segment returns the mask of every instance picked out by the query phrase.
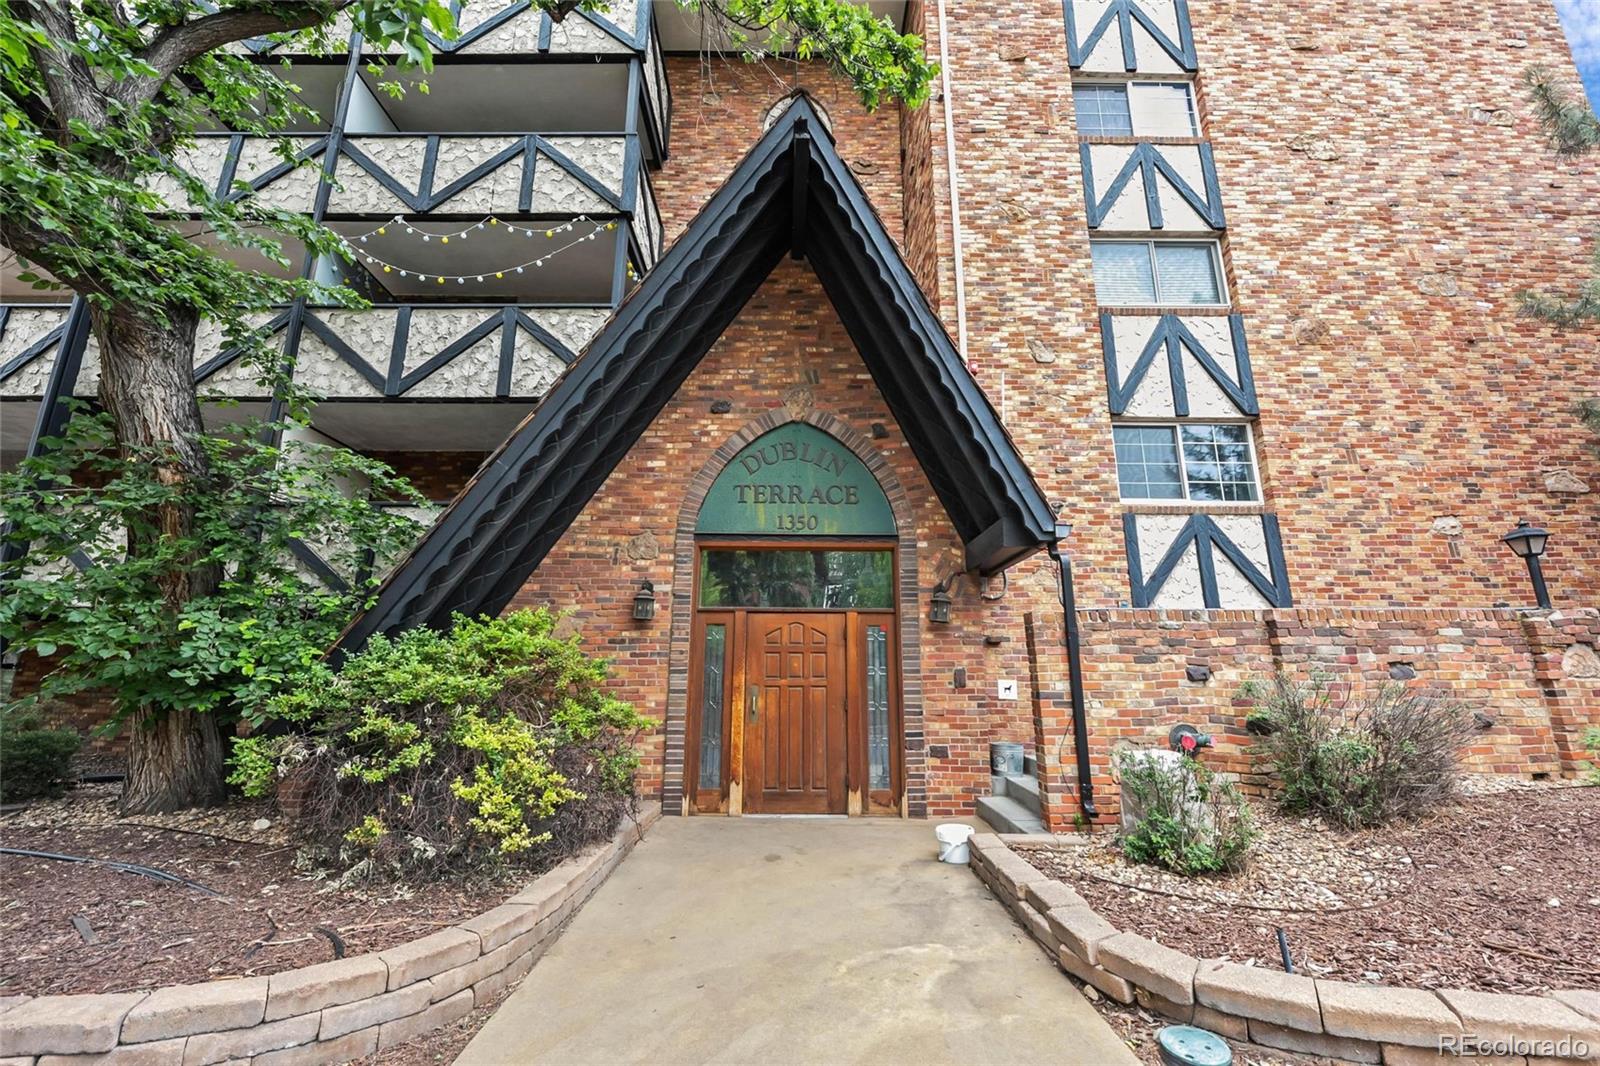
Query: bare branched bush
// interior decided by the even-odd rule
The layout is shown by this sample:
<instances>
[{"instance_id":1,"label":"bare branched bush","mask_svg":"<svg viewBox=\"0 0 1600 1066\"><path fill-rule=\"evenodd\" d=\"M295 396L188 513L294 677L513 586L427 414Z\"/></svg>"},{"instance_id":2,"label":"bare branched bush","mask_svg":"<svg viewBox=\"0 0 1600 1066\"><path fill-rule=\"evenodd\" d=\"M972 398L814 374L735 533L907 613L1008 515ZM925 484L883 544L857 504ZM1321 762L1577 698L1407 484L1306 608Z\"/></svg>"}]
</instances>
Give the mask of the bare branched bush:
<instances>
[{"instance_id":1,"label":"bare branched bush","mask_svg":"<svg viewBox=\"0 0 1600 1066\"><path fill-rule=\"evenodd\" d=\"M1307 681L1280 674L1268 685L1251 685L1246 692L1258 701L1252 720L1253 731L1265 734L1256 749L1269 760L1280 785L1280 804L1286 811L1315 814L1344 827L1357 828L1422 814L1452 795L1457 780L1460 752L1472 734L1473 720L1464 705L1446 695L1389 684L1367 697L1355 697L1347 686L1333 684L1328 676L1317 672Z\"/></svg>"}]
</instances>

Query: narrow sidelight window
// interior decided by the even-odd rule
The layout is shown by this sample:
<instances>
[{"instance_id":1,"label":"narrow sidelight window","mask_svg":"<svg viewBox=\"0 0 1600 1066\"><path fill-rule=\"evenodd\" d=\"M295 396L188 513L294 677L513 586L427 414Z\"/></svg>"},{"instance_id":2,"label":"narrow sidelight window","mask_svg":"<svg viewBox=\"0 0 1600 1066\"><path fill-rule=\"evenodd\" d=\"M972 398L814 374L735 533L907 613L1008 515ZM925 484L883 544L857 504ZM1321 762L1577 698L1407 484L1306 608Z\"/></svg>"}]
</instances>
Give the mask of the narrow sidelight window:
<instances>
[{"instance_id":1,"label":"narrow sidelight window","mask_svg":"<svg viewBox=\"0 0 1600 1066\"><path fill-rule=\"evenodd\" d=\"M725 695L724 669L726 642L726 626L722 624L707 624L705 628L702 680L699 767L699 787L703 789L717 789L721 787L722 730Z\"/></svg>"},{"instance_id":2,"label":"narrow sidelight window","mask_svg":"<svg viewBox=\"0 0 1600 1066\"><path fill-rule=\"evenodd\" d=\"M866 671L866 691L868 738L868 788L874 790L885 790L891 787L888 671L888 634L883 626L870 624L867 628Z\"/></svg>"},{"instance_id":3,"label":"narrow sidelight window","mask_svg":"<svg viewBox=\"0 0 1600 1066\"><path fill-rule=\"evenodd\" d=\"M1172 425L1118 425L1113 428L1120 494L1124 500L1188 500L1198 502L1257 502L1260 497L1249 427L1242 424L1184 424Z\"/></svg>"},{"instance_id":4,"label":"narrow sidelight window","mask_svg":"<svg viewBox=\"0 0 1600 1066\"><path fill-rule=\"evenodd\" d=\"M1098 303L1104 306L1153 305L1188 306L1212 306L1226 304L1226 293L1221 274L1219 248L1217 242L1091 240L1091 257Z\"/></svg>"}]
</instances>

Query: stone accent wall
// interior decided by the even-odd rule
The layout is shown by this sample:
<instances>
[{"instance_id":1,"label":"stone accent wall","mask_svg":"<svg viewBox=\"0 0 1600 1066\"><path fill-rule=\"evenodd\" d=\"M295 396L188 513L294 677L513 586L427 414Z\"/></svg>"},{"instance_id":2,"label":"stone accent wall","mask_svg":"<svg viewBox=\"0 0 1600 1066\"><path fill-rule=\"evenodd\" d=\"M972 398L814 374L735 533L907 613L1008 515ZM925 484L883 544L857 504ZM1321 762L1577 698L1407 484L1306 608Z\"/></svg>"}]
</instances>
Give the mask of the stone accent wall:
<instances>
[{"instance_id":1,"label":"stone accent wall","mask_svg":"<svg viewBox=\"0 0 1600 1066\"><path fill-rule=\"evenodd\" d=\"M1265 611L1092 610L1080 612L1095 799L1101 818L1115 821L1118 804L1109 766L1117 746L1164 746L1171 725L1186 721L1213 735L1216 747L1204 756L1209 767L1240 775L1246 789L1259 792L1270 785L1246 750L1254 743L1243 727L1253 702L1239 692L1241 683L1283 670L1304 678L1315 668L1331 674L1340 692L1367 693L1398 681L1415 688L1447 691L1477 714L1480 731L1464 757L1471 771L1526 775L1574 775L1588 766L1579 742L1584 729L1600 722L1600 609L1550 614L1502 610L1448 611L1306 609ZM1058 832L1071 827L1077 814L1076 769L1059 612L1034 616L1032 673L1041 774L1048 800L1047 825Z\"/></svg>"},{"instance_id":2,"label":"stone accent wall","mask_svg":"<svg viewBox=\"0 0 1600 1066\"><path fill-rule=\"evenodd\" d=\"M258 977L161 988L149 992L0 998L0 1054L8 1066L66 1066L71 1063L171 1063L186 1066L245 1061L261 1066L316 1065L350 1061L382 1051L460 1018L493 999L526 974L577 911L661 814L659 805L647 804L636 822L625 822L612 841L556 866L499 907L418 940L378 952Z\"/></svg>"},{"instance_id":3,"label":"stone accent wall","mask_svg":"<svg viewBox=\"0 0 1600 1066\"><path fill-rule=\"evenodd\" d=\"M1503 1046L1509 1053L1491 1061L1522 1066L1535 1062L1548 1066L1600 1059L1600 991L1560 989L1545 996L1508 995L1465 990L1428 991L1330 981L1216 960L1201 960L1150 939L1114 928L1068 885L1050 879L1005 845L1009 842L1059 843L1059 837L978 834L970 839L971 869L1065 973L1121 1003L1133 1003L1180 1023L1206 1028L1235 1042L1344 1062L1411 1066L1440 1061L1441 1038Z\"/></svg>"}]
</instances>

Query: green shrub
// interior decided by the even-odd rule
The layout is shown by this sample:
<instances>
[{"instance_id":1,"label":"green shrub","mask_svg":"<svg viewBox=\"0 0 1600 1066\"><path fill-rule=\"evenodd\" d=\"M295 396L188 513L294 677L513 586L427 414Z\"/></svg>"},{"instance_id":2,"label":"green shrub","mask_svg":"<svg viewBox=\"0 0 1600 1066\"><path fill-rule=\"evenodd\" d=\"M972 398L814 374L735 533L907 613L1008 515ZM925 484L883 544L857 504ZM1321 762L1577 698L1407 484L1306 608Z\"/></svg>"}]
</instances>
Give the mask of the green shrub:
<instances>
[{"instance_id":1,"label":"green shrub","mask_svg":"<svg viewBox=\"0 0 1600 1066\"><path fill-rule=\"evenodd\" d=\"M10 803L36 798L59 796L71 781L70 761L81 746L81 738L75 731L42 728L37 715L31 712L8 711L0 717L0 802Z\"/></svg>"},{"instance_id":2,"label":"green shrub","mask_svg":"<svg viewBox=\"0 0 1600 1066\"><path fill-rule=\"evenodd\" d=\"M1119 841L1124 854L1132 861L1157 865L1187 876L1238 870L1243 867L1256 834L1247 803L1232 781L1218 777L1193 759L1183 757L1174 762L1159 762L1135 751L1118 752L1117 763L1123 802L1134 825L1124 828Z\"/></svg>"},{"instance_id":3,"label":"green shrub","mask_svg":"<svg viewBox=\"0 0 1600 1066\"><path fill-rule=\"evenodd\" d=\"M251 796L267 795L288 774L304 792L300 830L326 859L359 866L363 873L465 870L509 863L545 867L611 833L632 803L637 758L631 746L635 733L653 724L605 691L606 665L584 654L577 638L556 636L554 615L540 609L475 620L457 616L449 633L415 629L395 639L375 638L337 671L318 665L305 683L272 702L258 724L272 727L234 742L229 780Z\"/></svg>"},{"instance_id":4,"label":"green shrub","mask_svg":"<svg viewBox=\"0 0 1600 1066\"><path fill-rule=\"evenodd\" d=\"M1600 785L1600 726L1588 726L1582 735L1582 744L1585 751L1594 758L1594 762L1581 779L1588 784Z\"/></svg>"},{"instance_id":5,"label":"green shrub","mask_svg":"<svg viewBox=\"0 0 1600 1066\"><path fill-rule=\"evenodd\" d=\"M1354 698L1345 686L1339 699L1328 676L1317 672L1306 682L1279 674L1270 685L1251 684L1245 692L1257 700L1255 716L1263 718L1273 726L1260 740L1256 750L1267 758L1278 778L1280 804L1286 811L1317 815L1346 828L1371 826L1428 811L1454 792L1460 750L1472 734L1472 720L1465 706L1444 696L1392 684L1365 698Z\"/></svg>"}]
</instances>

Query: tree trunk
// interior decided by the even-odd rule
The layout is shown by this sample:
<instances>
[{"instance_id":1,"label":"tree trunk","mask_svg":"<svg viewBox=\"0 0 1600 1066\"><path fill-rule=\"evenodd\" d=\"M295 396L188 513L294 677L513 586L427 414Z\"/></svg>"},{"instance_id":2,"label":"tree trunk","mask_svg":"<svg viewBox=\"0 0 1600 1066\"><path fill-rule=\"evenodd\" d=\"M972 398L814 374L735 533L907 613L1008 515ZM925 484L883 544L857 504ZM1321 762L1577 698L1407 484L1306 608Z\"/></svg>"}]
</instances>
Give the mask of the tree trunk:
<instances>
[{"instance_id":1,"label":"tree trunk","mask_svg":"<svg viewBox=\"0 0 1600 1066\"><path fill-rule=\"evenodd\" d=\"M142 710L132 717L127 775L118 808L122 814L150 814L220 804L225 799L224 754L220 731L214 716L202 712L170 710L154 714Z\"/></svg>"},{"instance_id":2,"label":"tree trunk","mask_svg":"<svg viewBox=\"0 0 1600 1066\"><path fill-rule=\"evenodd\" d=\"M152 448L148 458L160 483L179 489L207 475L206 456L197 439L204 429L193 385L193 346L199 317L192 312L176 310L164 324L136 309L91 307L91 320L100 351L100 401L114 420L116 439L130 457ZM218 804L225 796L221 737L216 721L204 713L141 708L133 714L129 766L119 807L124 814L151 813ZM215 590L220 576L215 567L184 565L182 560L156 580L167 610L174 615L186 604ZM187 538L193 533L193 508L175 501L158 506L148 519L149 534L130 531L127 550L134 558L160 539Z\"/></svg>"}]
</instances>

